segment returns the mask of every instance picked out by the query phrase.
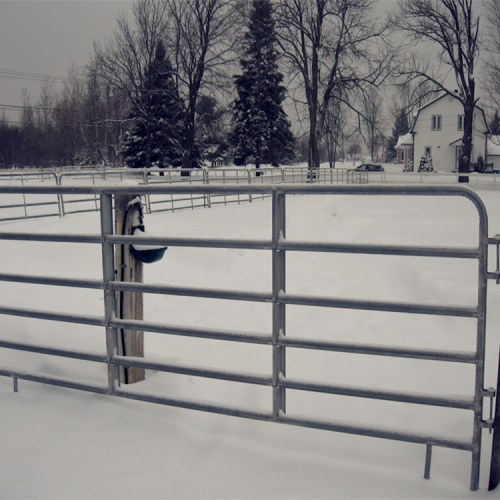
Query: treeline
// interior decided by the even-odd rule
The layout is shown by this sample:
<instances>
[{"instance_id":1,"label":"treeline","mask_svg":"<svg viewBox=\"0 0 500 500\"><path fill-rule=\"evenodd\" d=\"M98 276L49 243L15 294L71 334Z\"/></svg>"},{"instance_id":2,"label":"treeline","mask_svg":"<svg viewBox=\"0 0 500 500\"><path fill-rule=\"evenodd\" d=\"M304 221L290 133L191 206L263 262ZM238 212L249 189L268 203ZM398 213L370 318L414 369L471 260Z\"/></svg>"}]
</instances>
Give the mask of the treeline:
<instances>
[{"instance_id":1,"label":"treeline","mask_svg":"<svg viewBox=\"0 0 500 500\"><path fill-rule=\"evenodd\" d=\"M56 92L53 84L47 82L42 85L40 97L36 104L31 104L29 95L23 94L24 101L18 123L11 123L4 114L0 119L0 167L50 167L70 165L118 164L120 140L125 123L123 117L126 116L128 104L122 96L112 94L109 86L103 84L95 72L85 71L73 68L65 82L62 91Z\"/></svg>"},{"instance_id":2,"label":"treeline","mask_svg":"<svg viewBox=\"0 0 500 500\"><path fill-rule=\"evenodd\" d=\"M488 28L484 30L470 0L402 0L388 13L374 0L139 0L133 5L130 17L118 17L113 36L103 41L95 41L92 59L84 68L71 68L61 91L48 82L43 85L35 105L26 93L17 124L0 117L0 166L128 165L193 168L203 164L215 165L231 162L242 165L304 161L316 169L321 161L333 162L340 157L354 159L364 152L377 161L393 159L395 140L410 129L414 110L440 91L460 97L467 122L472 103L478 103L474 73L482 46L489 47L484 92L498 108L500 14L496 0L486 0ZM456 82L446 77L451 73L456 75ZM464 134L464 147L470 141ZM427 42L423 51L420 42Z\"/></svg>"}]
</instances>

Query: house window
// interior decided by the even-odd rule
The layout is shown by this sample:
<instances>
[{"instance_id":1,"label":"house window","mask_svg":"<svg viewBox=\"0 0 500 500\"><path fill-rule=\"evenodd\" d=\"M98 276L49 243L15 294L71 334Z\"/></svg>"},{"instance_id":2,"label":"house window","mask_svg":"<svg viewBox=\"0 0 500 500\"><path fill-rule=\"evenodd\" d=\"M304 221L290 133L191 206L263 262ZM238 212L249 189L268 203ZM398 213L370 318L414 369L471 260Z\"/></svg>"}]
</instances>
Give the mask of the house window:
<instances>
[{"instance_id":1,"label":"house window","mask_svg":"<svg viewBox=\"0 0 500 500\"><path fill-rule=\"evenodd\" d=\"M404 158L405 156L405 152L404 150L400 150L400 161L402 161L402 162L406 159Z\"/></svg>"},{"instance_id":2,"label":"house window","mask_svg":"<svg viewBox=\"0 0 500 500\"><path fill-rule=\"evenodd\" d=\"M427 157L428 154L430 157L431 153L431 147L428 146L424 148L424 153Z\"/></svg>"},{"instance_id":3,"label":"house window","mask_svg":"<svg viewBox=\"0 0 500 500\"><path fill-rule=\"evenodd\" d=\"M458 117L457 130L462 131L464 130L464 115L458 115Z\"/></svg>"},{"instance_id":4,"label":"house window","mask_svg":"<svg viewBox=\"0 0 500 500\"><path fill-rule=\"evenodd\" d=\"M433 131L437 131L441 130L441 123L442 115L432 115L432 123L431 128Z\"/></svg>"}]
</instances>

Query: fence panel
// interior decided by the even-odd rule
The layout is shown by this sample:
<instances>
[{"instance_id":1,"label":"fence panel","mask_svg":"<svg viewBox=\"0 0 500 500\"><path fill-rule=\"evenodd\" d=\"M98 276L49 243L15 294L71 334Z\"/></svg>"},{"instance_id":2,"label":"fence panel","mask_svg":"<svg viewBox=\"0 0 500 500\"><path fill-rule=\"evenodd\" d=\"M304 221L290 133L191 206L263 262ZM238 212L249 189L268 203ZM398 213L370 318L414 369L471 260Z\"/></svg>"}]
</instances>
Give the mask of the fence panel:
<instances>
[{"instance_id":1,"label":"fence panel","mask_svg":"<svg viewBox=\"0 0 500 500\"><path fill-rule=\"evenodd\" d=\"M107 387L64 378L17 370L0 369L0 375L12 377L17 391L19 378L161 404L306 427L423 444L426 448L425 476L429 477L432 446L439 446L472 452L470 488L478 489L482 429L487 426L482 416L484 399L494 395L484 388L484 365L488 234L486 209L476 194L462 187L411 187L347 185L341 186L317 185L253 185L225 186L177 184L173 185L111 186L100 187L68 186L43 187L33 186L0 186L0 193L11 194L94 195L100 198L101 227L99 234L87 235L0 232L0 240L100 244L102 248L102 281L0 273L0 280L54 286L102 289L104 294L104 311L100 317L16 307L0 307L0 314L102 327L105 331L106 353L102 355L0 340L0 347L105 363L108 369ZM288 240L286 233L286 200L289 195L414 196L465 197L476 209L479 216L477 246L470 248L325 243ZM463 259L477 263L477 301L469 306L458 306L322 297L287 292L287 255L294 252L455 259ZM130 194L147 197L162 195L199 197L232 196L272 196L272 234L270 240L180 238L113 235L112 201L115 194ZM113 246L133 243L200 248L243 249L272 252L272 289L262 294L245 290L232 291L210 288L174 287L161 284L125 283L116 280ZM475 349L468 352L434 349L428 346L406 348L295 337L287 334L287 310L297 306L306 307L462 318L475 322ZM474 367L473 383L474 393L468 397L417 394L410 391L373 389L287 376L287 364L290 350L348 353L353 355L422 360L444 363L456 363ZM472 412L471 438L444 438L439 435L381 428L325 418L302 416L288 410L287 396L295 391L427 406ZM120 290L175 296L188 296L270 304L272 308L272 323L268 334L212 328L197 328L155 322L121 319L116 310L115 293ZM118 356L118 330L123 328L167 335L269 346L272 351L272 371L267 376L223 369L213 369ZM272 392L272 404L266 411L145 393L138 389L119 387L119 366L133 366L165 372L268 387Z\"/></svg>"}]
</instances>

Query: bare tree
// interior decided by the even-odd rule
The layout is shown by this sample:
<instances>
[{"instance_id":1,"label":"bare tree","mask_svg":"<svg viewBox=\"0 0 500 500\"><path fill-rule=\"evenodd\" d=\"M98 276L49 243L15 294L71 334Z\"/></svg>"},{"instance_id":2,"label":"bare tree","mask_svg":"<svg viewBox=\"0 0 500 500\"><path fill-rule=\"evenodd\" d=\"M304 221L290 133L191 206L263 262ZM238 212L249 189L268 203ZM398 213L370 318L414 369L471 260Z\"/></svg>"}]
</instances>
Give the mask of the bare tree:
<instances>
[{"instance_id":1,"label":"bare tree","mask_svg":"<svg viewBox=\"0 0 500 500\"><path fill-rule=\"evenodd\" d=\"M340 98L335 98L330 100L325 116L324 133L323 137L325 141L330 168L334 168L338 150L341 150L343 157L345 156L344 145L345 131L347 119L347 110L345 105Z\"/></svg>"},{"instance_id":2,"label":"bare tree","mask_svg":"<svg viewBox=\"0 0 500 500\"><path fill-rule=\"evenodd\" d=\"M354 106L348 97L359 87L373 85L378 86L383 79L389 60L382 44L385 27L378 24L372 9L373 5L372 0L277 0L276 5L279 37L283 54L289 65L291 82L297 82L304 96L309 120L309 143L308 164L310 169L320 168L320 142L324 127L330 101L336 93L342 95L344 100L349 106Z\"/></svg>"},{"instance_id":3,"label":"bare tree","mask_svg":"<svg viewBox=\"0 0 500 500\"><path fill-rule=\"evenodd\" d=\"M40 91L39 98L36 108L37 123L43 128L46 129L51 125L52 113L56 99L56 93L53 82L47 80L42 83Z\"/></svg>"},{"instance_id":4,"label":"bare tree","mask_svg":"<svg viewBox=\"0 0 500 500\"><path fill-rule=\"evenodd\" d=\"M221 77L230 58L234 42L233 31L235 27L235 0L139 0L132 8L132 21L123 16L117 19L118 27L114 34L103 46L97 42L94 43L95 58L94 62L99 71L100 76L109 84L114 95L122 94L126 96L130 104L140 110L141 102L140 95L144 85L146 69L150 67L154 59L155 51L160 41L164 43L175 70L177 83L186 106L186 120L185 154L183 160L183 167L192 167L195 155L196 109L201 91L212 84L221 84Z\"/></svg>"},{"instance_id":5,"label":"bare tree","mask_svg":"<svg viewBox=\"0 0 500 500\"><path fill-rule=\"evenodd\" d=\"M356 138L354 138L351 143L348 147L347 151L347 155L350 156L353 163L354 166L357 160L358 161L361 156L362 149L360 144L358 143Z\"/></svg>"},{"instance_id":6,"label":"bare tree","mask_svg":"<svg viewBox=\"0 0 500 500\"><path fill-rule=\"evenodd\" d=\"M72 164L78 161L77 157L84 147L84 143L83 138L86 125L82 112L82 108L85 92L85 80L81 74L80 69L73 64L68 71L68 76L65 81L54 115L55 124L58 134L61 160L67 164Z\"/></svg>"},{"instance_id":7,"label":"bare tree","mask_svg":"<svg viewBox=\"0 0 500 500\"><path fill-rule=\"evenodd\" d=\"M190 168L195 166L196 111L199 98L203 89L207 88L214 92L214 85L220 90L225 78L228 78L227 65L234 57L233 47L236 39L234 35L237 24L236 7L234 0L168 0L170 18L172 22L172 28L168 33L168 40L167 44L173 54L174 65L179 79L179 88L185 99L186 111L186 128L185 151L183 162L183 168Z\"/></svg>"},{"instance_id":8,"label":"bare tree","mask_svg":"<svg viewBox=\"0 0 500 500\"><path fill-rule=\"evenodd\" d=\"M87 64L85 71L86 75L86 92L84 106L85 121L90 125L90 130L88 130L85 139L90 158L95 162L116 164L119 159L120 146L122 133L128 122L127 118L131 107L131 101L123 87L110 84L109 74L104 71L95 58Z\"/></svg>"},{"instance_id":9,"label":"bare tree","mask_svg":"<svg viewBox=\"0 0 500 500\"><path fill-rule=\"evenodd\" d=\"M31 104L31 99L27 89L22 88L23 106L20 115L20 119L22 134L22 161L26 162L31 165L36 164L36 154L38 150L35 110Z\"/></svg>"},{"instance_id":10,"label":"bare tree","mask_svg":"<svg viewBox=\"0 0 500 500\"><path fill-rule=\"evenodd\" d=\"M384 141L384 136L380 127L382 119L382 100L377 88L372 87L363 93L362 113L361 122L361 133L364 141L369 150L371 159L373 161L378 161L378 152Z\"/></svg>"},{"instance_id":11,"label":"bare tree","mask_svg":"<svg viewBox=\"0 0 500 500\"><path fill-rule=\"evenodd\" d=\"M414 122L414 117L415 111L429 101L434 94L434 87L426 80L417 82L405 79L394 84L394 91L390 98L389 109L393 118L396 119L400 112L404 110L407 120L408 128L411 128Z\"/></svg>"},{"instance_id":12,"label":"bare tree","mask_svg":"<svg viewBox=\"0 0 500 500\"><path fill-rule=\"evenodd\" d=\"M57 97L53 82L47 80L42 83L38 101L35 108L36 122L38 133L40 139L39 144L39 162L45 165L49 165L54 159L55 155L55 145L56 141L53 118L55 105Z\"/></svg>"},{"instance_id":13,"label":"bare tree","mask_svg":"<svg viewBox=\"0 0 500 500\"><path fill-rule=\"evenodd\" d=\"M459 173L468 173L470 168L474 109L477 103L475 77L474 72L479 53L480 38L479 19L472 10L473 0L399 0L399 11L394 19L396 25L410 35L414 44L426 43L426 54L414 52L412 57L406 59L401 73L413 80L425 80L433 84L435 90L457 97L463 105L464 113L464 129L459 166ZM438 57L434 59L429 57L429 50L434 50ZM468 182L468 176L459 176L459 182ZM452 85L449 77L450 73L454 76ZM454 91L458 85L458 92Z\"/></svg>"},{"instance_id":14,"label":"bare tree","mask_svg":"<svg viewBox=\"0 0 500 500\"><path fill-rule=\"evenodd\" d=\"M85 152L88 163L95 164L105 163L108 158L107 151L107 127L106 114L107 104L105 95L106 91L110 87L101 81L98 74L91 65L88 65L85 86L85 94L83 98L82 107L83 119L86 125L84 132L83 138L85 145Z\"/></svg>"},{"instance_id":15,"label":"bare tree","mask_svg":"<svg viewBox=\"0 0 500 500\"><path fill-rule=\"evenodd\" d=\"M157 45L166 37L169 26L169 5L163 0L140 0L132 5L132 21L121 15L117 20L117 28L112 36L102 46L98 41L94 41L94 59L92 63L98 74L110 87L115 95L123 94L127 98L130 104L140 105L140 96L144 83L146 70L150 67L153 62Z\"/></svg>"},{"instance_id":16,"label":"bare tree","mask_svg":"<svg viewBox=\"0 0 500 500\"><path fill-rule=\"evenodd\" d=\"M486 73L487 77L485 86L492 102L497 108L500 108L500 3L496 0L488 0L486 4L488 15L489 25L487 41L488 56L486 59Z\"/></svg>"},{"instance_id":17,"label":"bare tree","mask_svg":"<svg viewBox=\"0 0 500 500\"><path fill-rule=\"evenodd\" d=\"M15 166L13 165L18 165L22 157L22 134L20 128L10 123L4 110L0 116L0 168L5 168Z\"/></svg>"}]
</instances>

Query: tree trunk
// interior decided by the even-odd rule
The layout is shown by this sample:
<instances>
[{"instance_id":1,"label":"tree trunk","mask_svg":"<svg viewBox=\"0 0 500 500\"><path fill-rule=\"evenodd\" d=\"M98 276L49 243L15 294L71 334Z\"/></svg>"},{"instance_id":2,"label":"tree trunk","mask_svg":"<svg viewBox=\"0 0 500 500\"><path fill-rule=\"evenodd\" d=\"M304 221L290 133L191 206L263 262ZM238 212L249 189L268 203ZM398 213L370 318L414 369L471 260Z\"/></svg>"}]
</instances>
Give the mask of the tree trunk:
<instances>
[{"instance_id":1,"label":"tree trunk","mask_svg":"<svg viewBox=\"0 0 500 500\"><path fill-rule=\"evenodd\" d=\"M186 133L185 145L184 146L185 148L182 160L182 169L189 169L193 168L192 165L192 160L194 145L194 135L188 130Z\"/></svg>"},{"instance_id":2,"label":"tree trunk","mask_svg":"<svg viewBox=\"0 0 500 500\"><path fill-rule=\"evenodd\" d=\"M186 133L186 141L184 147L185 147L182 159L182 165L181 176L190 176L190 171L193 167L192 162L194 146L194 132L192 135L189 130Z\"/></svg>"},{"instance_id":3,"label":"tree trunk","mask_svg":"<svg viewBox=\"0 0 500 500\"><path fill-rule=\"evenodd\" d=\"M311 119L311 127L309 137L308 167L311 180L318 170L320 166L320 161L319 144L316 121Z\"/></svg>"},{"instance_id":4,"label":"tree trunk","mask_svg":"<svg viewBox=\"0 0 500 500\"><path fill-rule=\"evenodd\" d=\"M147 169L151 168L151 141L151 132L148 132L147 136L146 147L146 165L143 166L147 168Z\"/></svg>"},{"instance_id":5,"label":"tree trunk","mask_svg":"<svg viewBox=\"0 0 500 500\"><path fill-rule=\"evenodd\" d=\"M459 160L459 174L469 174L470 170L471 157L472 153L473 118L474 114L474 98L468 95L464 104L464 130L461 153ZM459 175L458 181L462 183L469 183L469 175Z\"/></svg>"},{"instance_id":6,"label":"tree trunk","mask_svg":"<svg viewBox=\"0 0 500 500\"><path fill-rule=\"evenodd\" d=\"M182 162L182 169L190 169L194 168L193 162L195 147L195 126L196 104L196 98L190 95L188 108L186 111L186 122L184 152ZM180 174L189 176L189 172L186 170ZM191 94L197 95L196 91L190 89Z\"/></svg>"}]
</instances>

